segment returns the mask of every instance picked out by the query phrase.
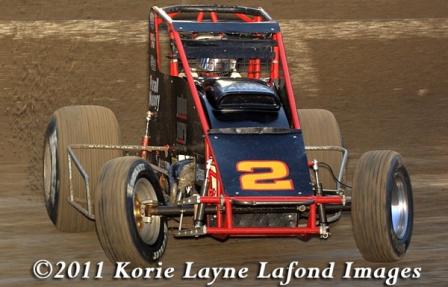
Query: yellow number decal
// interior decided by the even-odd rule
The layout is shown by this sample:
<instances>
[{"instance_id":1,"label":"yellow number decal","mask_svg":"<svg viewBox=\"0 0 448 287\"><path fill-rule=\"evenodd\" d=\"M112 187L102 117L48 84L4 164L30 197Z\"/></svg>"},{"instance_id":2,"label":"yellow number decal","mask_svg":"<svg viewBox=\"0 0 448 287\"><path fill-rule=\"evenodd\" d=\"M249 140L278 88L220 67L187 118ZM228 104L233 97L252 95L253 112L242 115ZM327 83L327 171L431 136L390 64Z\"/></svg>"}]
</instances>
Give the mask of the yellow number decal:
<instances>
[{"instance_id":1,"label":"yellow number decal","mask_svg":"<svg viewBox=\"0 0 448 287\"><path fill-rule=\"evenodd\" d=\"M236 166L237 171L244 173L240 177L240 185L242 190L293 190L294 186L292 180L287 178L289 175L289 170L287 165L281 161L267 161L262 160L258 161L239 161ZM269 171L257 172L254 171L258 169Z\"/></svg>"}]
</instances>

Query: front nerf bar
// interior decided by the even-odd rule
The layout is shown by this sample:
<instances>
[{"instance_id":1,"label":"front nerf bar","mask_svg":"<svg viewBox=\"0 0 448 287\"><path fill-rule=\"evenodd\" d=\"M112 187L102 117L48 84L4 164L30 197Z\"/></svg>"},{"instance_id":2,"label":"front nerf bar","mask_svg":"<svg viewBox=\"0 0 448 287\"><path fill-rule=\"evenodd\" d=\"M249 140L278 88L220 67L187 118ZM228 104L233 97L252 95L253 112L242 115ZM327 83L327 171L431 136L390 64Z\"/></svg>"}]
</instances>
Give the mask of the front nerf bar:
<instances>
[{"instance_id":1,"label":"front nerf bar","mask_svg":"<svg viewBox=\"0 0 448 287\"><path fill-rule=\"evenodd\" d=\"M341 185L345 173L348 157L348 150L341 146L307 146L306 145L305 150L310 151L334 151L341 152L342 154L342 159L340 165L336 183L336 193L341 194L343 194L343 189ZM342 215L342 209L334 214L330 217L327 218L327 222L330 223L334 222L338 220L339 220ZM324 188L323 191L333 191ZM342 204L345 205L345 202Z\"/></svg>"},{"instance_id":2,"label":"front nerf bar","mask_svg":"<svg viewBox=\"0 0 448 287\"><path fill-rule=\"evenodd\" d=\"M336 183L336 191L342 191L341 182L342 182L345 171L348 158L348 150L341 146L305 146L305 150L308 151L334 151L341 152L342 154L342 158L337 178L338 180ZM324 191L326 190L325 188Z\"/></svg>"}]
</instances>

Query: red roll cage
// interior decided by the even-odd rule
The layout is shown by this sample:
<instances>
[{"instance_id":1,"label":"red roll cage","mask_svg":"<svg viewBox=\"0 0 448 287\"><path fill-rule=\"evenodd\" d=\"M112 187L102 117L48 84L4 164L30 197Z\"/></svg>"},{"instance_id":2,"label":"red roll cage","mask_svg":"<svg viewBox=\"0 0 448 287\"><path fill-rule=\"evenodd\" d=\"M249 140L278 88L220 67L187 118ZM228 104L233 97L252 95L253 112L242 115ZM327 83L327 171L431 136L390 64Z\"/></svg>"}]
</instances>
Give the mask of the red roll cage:
<instances>
[{"instance_id":1,"label":"red roll cage","mask_svg":"<svg viewBox=\"0 0 448 287\"><path fill-rule=\"evenodd\" d=\"M160 24L166 22L170 38L175 44L178 51L181 62L199 117L204 134L208 133L209 127L191 72L191 70L179 32L223 32L225 25L235 32L241 32L262 33L273 32L273 39L277 45L274 49L274 57L272 61L270 78L273 80L279 78L279 59L282 68L289 105L293 129L300 129L299 119L296 110L296 106L294 94L290 77L282 34L279 30L277 22L272 20L270 16L261 8L250 8L237 6L233 7L215 6L173 6L161 8L155 6L151 9L154 16L156 36L156 46L159 50L159 44L158 28ZM259 78L259 59L251 59L249 67L249 77L255 78ZM219 21L219 13L234 14L241 22L231 21ZM181 19L182 13L196 13L196 19L192 20L185 20ZM177 68L177 63L172 62L170 74L175 75L178 73ZM207 12L210 16L210 21L204 22ZM160 66L160 58L158 57L157 62ZM157 55L161 55L158 50Z\"/></svg>"}]
</instances>

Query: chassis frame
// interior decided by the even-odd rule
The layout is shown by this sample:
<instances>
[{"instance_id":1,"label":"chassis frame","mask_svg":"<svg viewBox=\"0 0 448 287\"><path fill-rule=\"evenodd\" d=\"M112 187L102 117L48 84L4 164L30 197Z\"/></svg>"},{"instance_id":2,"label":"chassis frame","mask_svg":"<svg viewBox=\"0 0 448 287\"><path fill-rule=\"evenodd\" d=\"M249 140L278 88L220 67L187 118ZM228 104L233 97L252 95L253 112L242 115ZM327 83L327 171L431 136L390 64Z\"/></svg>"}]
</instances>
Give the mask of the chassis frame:
<instances>
[{"instance_id":1,"label":"chassis frame","mask_svg":"<svg viewBox=\"0 0 448 287\"><path fill-rule=\"evenodd\" d=\"M329 196L304 196L300 197L294 196L290 197L280 196L276 197L256 196L225 196L219 187L219 192L212 196L204 196L196 195L165 206L155 206L150 202L144 203L142 207L147 221L151 216L180 217L179 227L175 236L184 237L207 235L226 236L290 236L319 235L325 239L329 237L328 226L317 223L317 205L324 205L327 211L337 211L333 217L326 220L331 223L338 220L344 211L350 211L351 198L345 195L344 189L341 185L348 158L348 150L339 146L306 146L304 150L337 151L342 153L342 157L336 190L323 190L337 193L339 195ZM90 220L95 220L89 177L77 156L75 150L84 149L84 150L107 149L127 151L154 152L154 151L169 152L169 146L110 145L72 144L67 147L68 152L69 186L70 194L68 201L73 207ZM270 212L303 212L308 208L309 210L307 224L294 227L233 227L232 214L244 214ZM205 225L198 228L188 229L182 229L183 217L195 215L200 204L213 205L205 210L205 214L215 216L217 220L217 227L209 227ZM72 179L73 179L73 164L84 182L84 189L87 208L83 207L82 203L77 201L74 195ZM167 175L169 171L153 164L149 164L155 171ZM217 179L218 175L216 172L209 172L210 179ZM268 206L264 208L254 208Z\"/></svg>"}]
</instances>

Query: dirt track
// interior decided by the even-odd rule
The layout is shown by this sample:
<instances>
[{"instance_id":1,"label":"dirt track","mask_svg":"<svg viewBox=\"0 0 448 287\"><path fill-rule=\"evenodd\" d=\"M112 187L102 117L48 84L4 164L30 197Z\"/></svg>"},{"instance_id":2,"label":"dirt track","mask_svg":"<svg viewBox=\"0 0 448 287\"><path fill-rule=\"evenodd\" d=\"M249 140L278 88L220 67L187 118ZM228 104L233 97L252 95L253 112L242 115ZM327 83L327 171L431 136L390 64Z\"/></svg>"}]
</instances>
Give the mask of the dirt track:
<instances>
[{"instance_id":1,"label":"dirt track","mask_svg":"<svg viewBox=\"0 0 448 287\"><path fill-rule=\"evenodd\" d=\"M355 261L358 266L422 266L423 278L418 281L399 281L400 286L431 285L448 286L448 234L447 230L448 180L448 7L444 1L376 1L340 0L325 4L321 1L282 1L274 7L270 4L262 5L280 21L283 29L299 107L309 108L320 107L333 111L339 121L346 146L352 151L348 181L359 154L371 149L395 149L403 155L411 173L414 191L415 211L414 235L408 256L400 263L385 265L372 265L362 260L352 238L349 215L332 229L333 236L326 242L315 239L305 243L296 239L234 239L221 243L211 239L189 240L170 240L163 264L181 269L184 261L193 261L202 266L247 266L253 269L258 261L267 261L276 266L283 266L296 259L308 266L324 266L330 261L336 261L340 267L344 261ZM0 138L0 285L39 285L56 284L79 285L93 282L60 282L36 281L30 274L31 265L38 259L92 261L107 261L97 241L95 233L65 234L56 231L48 219L42 202L39 172L41 161L42 136L47 119L56 108L72 104L96 104L108 106L115 111L120 122L125 143L139 143L143 128L147 95L146 30L145 20L150 1L133 4L122 1L91 1L77 5L69 1L41 1L9 2L0 0ZM301 281L290 284L307 286L330 285L382 286L382 281ZM276 286L276 281L257 281L249 278L243 281L220 282L215 286ZM141 282L137 280L131 284L203 286L205 281L167 281ZM123 285L120 281L100 280L95 285ZM162 6L167 1L157 1Z\"/></svg>"}]
</instances>

